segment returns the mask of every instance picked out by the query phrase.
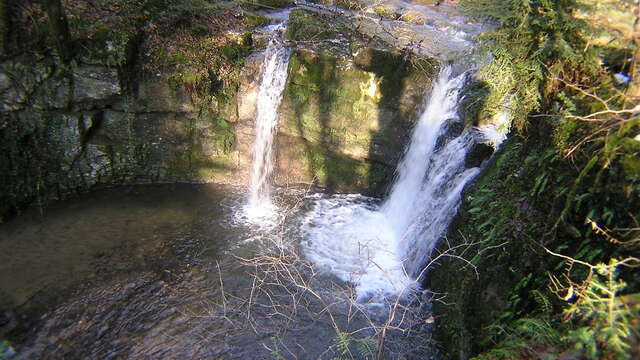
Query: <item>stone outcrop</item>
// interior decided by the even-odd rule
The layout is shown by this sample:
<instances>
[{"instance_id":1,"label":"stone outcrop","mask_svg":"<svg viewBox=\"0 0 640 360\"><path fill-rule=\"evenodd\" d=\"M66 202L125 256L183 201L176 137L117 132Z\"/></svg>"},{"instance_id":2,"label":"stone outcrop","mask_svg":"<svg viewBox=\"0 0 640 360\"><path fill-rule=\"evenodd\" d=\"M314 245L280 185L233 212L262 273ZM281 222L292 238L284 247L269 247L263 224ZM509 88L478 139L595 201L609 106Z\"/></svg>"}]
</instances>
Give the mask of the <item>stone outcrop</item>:
<instances>
[{"instance_id":1,"label":"stone outcrop","mask_svg":"<svg viewBox=\"0 0 640 360\"><path fill-rule=\"evenodd\" d=\"M81 64L65 72L56 72L53 65L45 59L34 64L27 61L10 61L0 64L0 103L1 109L0 146L3 154L0 160L0 184L3 189L1 194L0 219L29 203L41 203L102 184L163 181L212 181L223 182L236 179L230 174L237 170L232 164L234 138L225 112L226 108L215 104L194 102L183 88L170 85L166 78L161 76L137 76L134 84L124 83L117 69L105 65Z\"/></svg>"},{"instance_id":2,"label":"stone outcrop","mask_svg":"<svg viewBox=\"0 0 640 360\"><path fill-rule=\"evenodd\" d=\"M117 70L99 66L88 65L79 67L72 72L73 94L73 102L94 102L102 100L108 100L121 94L121 88L119 83Z\"/></svg>"},{"instance_id":3,"label":"stone outcrop","mask_svg":"<svg viewBox=\"0 0 640 360\"><path fill-rule=\"evenodd\" d=\"M279 134L277 141L277 179L281 182L315 182L332 190L365 192L371 194L382 194L391 181L398 161L409 138L411 129L422 108L424 97L436 69L434 65L425 60L410 61L399 52L370 49L362 49L351 57L344 57L301 49L293 52L289 65L288 81L280 111Z\"/></svg>"},{"instance_id":4,"label":"stone outcrop","mask_svg":"<svg viewBox=\"0 0 640 360\"><path fill-rule=\"evenodd\" d=\"M312 183L334 191L360 192L375 195L384 193L392 179L396 165L408 141L413 124L422 109L425 95L437 70L436 62L430 58L416 58L400 51L382 47L376 48L366 47L371 39L363 39L338 17L303 9L295 9L290 14L287 35L293 48L289 63L287 83L279 110L278 131L276 139L276 182L282 185L294 183ZM255 105L260 83L260 69L262 58L258 55L250 58L243 72L238 101L238 123L234 124L240 163L249 164L251 160L251 147Z\"/></svg>"}]
</instances>

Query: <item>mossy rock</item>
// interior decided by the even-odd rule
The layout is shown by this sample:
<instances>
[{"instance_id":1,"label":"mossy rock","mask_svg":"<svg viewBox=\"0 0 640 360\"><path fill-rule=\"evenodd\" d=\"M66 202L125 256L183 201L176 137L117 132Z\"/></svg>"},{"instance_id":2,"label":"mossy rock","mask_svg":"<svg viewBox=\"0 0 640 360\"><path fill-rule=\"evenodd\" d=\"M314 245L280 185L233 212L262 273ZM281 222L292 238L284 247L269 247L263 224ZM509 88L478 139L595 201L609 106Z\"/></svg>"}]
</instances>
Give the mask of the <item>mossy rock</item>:
<instances>
[{"instance_id":1,"label":"mossy rock","mask_svg":"<svg viewBox=\"0 0 640 360\"><path fill-rule=\"evenodd\" d=\"M467 125L472 125L476 126L486 121L487 114L483 113L485 103L490 93L490 88L486 82L475 80L477 81L472 81L466 84L462 90L463 96L459 108L460 115L461 117Z\"/></svg>"},{"instance_id":2,"label":"mossy rock","mask_svg":"<svg viewBox=\"0 0 640 360\"><path fill-rule=\"evenodd\" d=\"M291 11L287 27L286 34L287 39L291 41L320 41L330 39L350 39L353 35L353 31L339 20L336 16L326 14L302 8L298 8Z\"/></svg>"},{"instance_id":3,"label":"mossy rock","mask_svg":"<svg viewBox=\"0 0 640 360\"><path fill-rule=\"evenodd\" d=\"M271 22L270 21L266 16L258 14L248 12L244 14L244 21L247 26L251 28L252 28L262 27L267 25Z\"/></svg>"},{"instance_id":4,"label":"mossy rock","mask_svg":"<svg viewBox=\"0 0 640 360\"><path fill-rule=\"evenodd\" d=\"M392 8L391 8L384 6L380 5L378 6L374 6L373 10L376 15L381 18L388 19L397 19L398 15L393 12Z\"/></svg>"},{"instance_id":5,"label":"mossy rock","mask_svg":"<svg viewBox=\"0 0 640 360\"><path fill-rule=\"evenodd\" d=\"M475 271L451 257L439 262L429 270L425 286L435 292L448 294L448 299L456 305L450 306L434 302L434 313L437 319L436 337L451 358L468 358L489 350L497 344L488 328L508 328L520 318L547 319L560 318L565 303L550 291L549 276L561 277L566 264L561 258L549 255L544 248L592 264L602 263L613 257L620 258L634 255L634 251L608 242L592 228L588 219L602 226L636 227L635 217L627 215L639 213L637 198L640 163L633 154L620 154L604 168L597 168L585 172L584 157L579 166L562 156L556 148L556 139L551 136L561 125L555 120L531 124L526 138L513 137L505 141L473 185L466 189L458 214L447 233L447 241L440 244L439 253L450 247L463 246L466 254L479 254L470 259ZM629 293L638 292L638 271L631 269L620 271ZM615 149L635 150L634 139L628 138ZM586 274L575 268L570 275L585 278ZM467 248L465 244L475 244Z\"/></svg>"},{"instance_id":6,"label":"mossy rock","mask_svg":"<svg viewBox=\"0 0 640 360\"><path fill-rule=\"evenodd\" d=\"M370 49L362 50L353 58L347 58L323 52L298 49L293 51L289 62L288 79L280 111L282 119L279 132L292 138L278 145L282 154L292 150L284 146L294 146L301 155L297 158L284 160L287 164L278 171L288 172L290 178L297 178L304 182L314 179L320 185L335 190L359 191L379 195L385 191L393 176L393 172L408 139L413 123L419 115L426 92L437 69L430 59L407 59L404 53Z\"/></svg>"},{"instance_id":7,"label":"mossy rock","mask_svg":"<svg viewBox=\"0 0 640 360\"><path fill-rule=\"evenodd\" d=\"M357 0L309 0L310 2L320 4L334 6L350 10L359 10L366 7Z\"/></svg>"},{"instance_id":8,"label":"mossy rock","mask_svg":"<svg viewBox=\"0 0 640 360\"><path fill-rule=\"evenodd\" d=\"M290 7L295 5L295 2L291 0L244 0L240 2L241 7L248 10L260 10L277 9Z\"/></svg>"},{"instance_id":9,"label":"mossy rock","mask_svg":"<svg viewBox=\"0 0 640 360\"><path fill-rule=\"evenodd\" d=\"M321 186L330 191L343 192L358 192L368 194L381 194L393 173L385 164L370 161L366 159L356 158L336 151L337 147L326 146L321 143L294 136L282 135L278 139L278 161L277 182L282 184L287 183L314 183Z\"/></svg>"}]
</instances>

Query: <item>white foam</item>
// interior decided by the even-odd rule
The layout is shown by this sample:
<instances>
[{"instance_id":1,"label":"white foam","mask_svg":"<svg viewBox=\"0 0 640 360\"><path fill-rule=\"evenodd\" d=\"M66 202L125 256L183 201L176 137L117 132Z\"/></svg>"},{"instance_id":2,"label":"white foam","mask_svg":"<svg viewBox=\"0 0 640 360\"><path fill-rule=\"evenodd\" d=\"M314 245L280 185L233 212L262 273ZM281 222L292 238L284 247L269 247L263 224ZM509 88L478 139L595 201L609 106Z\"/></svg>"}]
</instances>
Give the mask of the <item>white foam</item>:
<instances>
[{"instance_id":1,"label":"white foam","mask_svg":"<svg viewBox=\"0 0 640 360\"><path fill-rule=\"evenodd\" d=\"M451 67L446 67L441 72L432 90L426 107L414 129L410 143L406 152L397 169L397 177L394 183L389 197L383 206L383 210L400 236L415 217L417 197L424 183L425 177L430 166L437 141L441 135L447 120L456 118L459 93L465 79L464 74L451 78Z\"/></svg>"},{"instance_id":2,"label":"white foam","mask_svg":"<svg viewBox=\"0 0 640 360\"><path fill-rule=\"evenodd\" d=\"M306 236L301 245L307 258L322 269L330 271L341 279L356 285L358 299L363 300L370 297L378 299L401 292L409 287L414 287L415 283L404 271L401 258L394 247L389 245L395 243L395 234L384 214L378 211L376 206L371 204L371 199L358 195L335 195L330 197L315 200L312 210L307 214L302 228Z\"/></svg>"},{"instance_id":3,"label":"white foam","mask_svg":"<svg viewBox=\"0 0 640 360\"><path fill-rule=\"evenodd\" d=\"M371 199L358 195L337 195L326 198L316 198L312 210L308 213L302 228L306 235L306 240L301 244L306 257L321 268L330 271L341 279L355 284L358 299L375 301L390 295L405 294L407 289L415 288L425 262L437 242L444 234L457 209L463 187L479 172L477 168L465 169L465 156L475 142L474 133L468 130L450 140L443 146L438 147L438 139L446 133L448 123L457 121L457 106L465 75L451 77L451 68L443 69L431 92L426 108L415 127L407 150L398 167L397 176L389 197L380 208L372 204Z\"/></svg>"},{"instance_id":4,"label":"white foam","mask_svg":"<svg viewBox=\"0 0 640 360\"><path fill-rule=\"evenodd\" d=\"M495 115L492 119L491 123L476 127L476 129L480 134L484 142L497 150L506 138L510 130L512 120L511 117L510 111L504 110Z\"/></svg>"}]
</instances>

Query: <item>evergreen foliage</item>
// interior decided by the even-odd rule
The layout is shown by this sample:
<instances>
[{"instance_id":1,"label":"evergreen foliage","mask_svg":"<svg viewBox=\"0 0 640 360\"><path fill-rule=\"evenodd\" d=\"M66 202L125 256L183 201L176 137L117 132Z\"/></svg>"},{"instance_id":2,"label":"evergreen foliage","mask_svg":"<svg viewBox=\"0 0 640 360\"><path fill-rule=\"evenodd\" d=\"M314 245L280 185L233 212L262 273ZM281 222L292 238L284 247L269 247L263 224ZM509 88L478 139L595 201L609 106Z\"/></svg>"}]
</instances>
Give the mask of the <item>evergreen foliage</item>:
<instances>
[{"instance_id":1,"label":"evergreen foliage","mask_svg":"<svg viewBox=\"0 0 640 360\"><path fill-rule=\"evenodd\" d=\"M354 338L349 333L343 332L338 332L336 336L336 351L339 355L332 358L332 360L361 359L367 360L375 358L377 348L377 344L372 337Z\"/></svg>"},{"instance_id":2,"label":"evergreen foliage","mask_svg":"<svg viewBox=\"0 0 640 360\"><path fill-rule=\"evenodd\" d=\"M479 40L485 54L491 56L491 60L479 69L477 79L489 85L490 91L478 113L489 119L501 111L507 111L512 115L515 128L522 132L527 124L527 117L531 112L540 110L545 96L553 95L558 90L548 86L550 77L546 70L549 66L555 66L560 71L569 71L578 72L584 76L592 76L597 70L597 60L593 51L586 44L590 30L585 22L574 17L573 13L584 6L576 0L546 0L540 1L518 0L461 0L461 6L468 15L493 23L498 27L496 31L488 32L480 36Z\"/></svg>"},{"instance_id":3,"label":"evergreen foliage","mask_svg":"<svg viewBox=\"0 0 640 360\"><path fill-rule=\"evenodd\" d=\"M630 347L628 342L633 333L639 331L633 328L631 321L639 314L620 300L619 295L626 287L626 283L618 278L618 272L625 262L612 258L608 264L598 264L592 268L593 272L590 277L586 288L577 301L565 310L565 316L580 318L580 325L577 329L570 331L566 339L571 342L589 359L596 359L608 356L623 359Z\"/></svg>"},{"instance_id":4,"label":"evergreen foliage","mask_svg":"<svg viewBox=\"0 0 640 360\"><path fill-rule=\"evenodd\" d=\"M630 344L637 343L638 335L631 319L637 316L637 308L623 306L618 299L638 293L638 271L633 268L616 266L616 259L637 257L640 234L639 224L640 160L638 99L630 95L630 88L615 81L613 71L630 71L629 64L637 62L616 54L635 54L632 40L620 41L623 47L614 49L609 42L600 41L607 29L599 28L602 6L577 0L462 0L461 4L469 15L492 22L497 28L480 36L482 49L489 59L478 71L478 81L467 87L467 119L480 124L505 111L511 115L518 133L506 143L475 187L469 191L461 212L464 223L454 224L453 243L479 241L479 255L473 261L480 274L480 282L474 282L472 273L451 287L452 291L468 297L470 292L485 295L487 284L494 285L497 277L502 280L496 285L499 299L491 299L498 309L462 301L456 307L472 330L470 347L463 350L475 354L482 353L481 359L506 358L552 358L568 348L576 349L572 356L584 358L630 358ZM583 286L567 303L567 293L551 294L549 275L558 276L564 269L563 282ZM442 325L446 334L465 346L460 322ZM575 262L548 254L547 249L585 264L609 264L592 266L601 270L591 275L590 267L572 266ZM527 328L538 323L537 330Z\"/></svg>"}]
</instances>

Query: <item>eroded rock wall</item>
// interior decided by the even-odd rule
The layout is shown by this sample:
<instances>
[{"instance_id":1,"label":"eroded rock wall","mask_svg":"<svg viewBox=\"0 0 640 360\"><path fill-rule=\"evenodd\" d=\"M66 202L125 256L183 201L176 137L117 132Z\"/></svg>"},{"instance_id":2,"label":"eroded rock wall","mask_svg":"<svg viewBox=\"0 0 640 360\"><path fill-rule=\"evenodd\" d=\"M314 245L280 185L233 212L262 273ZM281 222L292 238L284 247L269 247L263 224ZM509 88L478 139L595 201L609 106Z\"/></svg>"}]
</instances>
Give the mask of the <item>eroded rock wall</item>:
<instances>
[{"instance_id":1,"label":"eroded rock wall","mask_svg":"<svg viewBox=\"0 0 640 360\"><path fill-rule=\"evenodd\" d=\"M0 177L1 195L0 218L15 212L23 206L34 202L41 203L101 184L164 181L227 181L236 177L230 175L237 170L232 159L234 138L229 121L235 115L235 108L210 102L195 103L183 88L171 86L164 76L138 76L134 83L126 83L118 69L98 64L79 64L64 72L54 70L55 66L46 59L36 62L24 59L0 64L1 137Z\"/></svg>"},{"instance_id":2,"label":"eroded rock wall","mask_svg":"<svg viewBox=\"0 0 640 360\"><path fill-rule=\"evenodd\" d=\"M427 67L419 67L399 52L370 49L363 49L348 58L301 49L294 51L289 64L289 77L280 111L281 117L278 140L278 182L300 181L309 182L313 181L332 190L365 192L371 194L382 194L392 179L397 164L409 139L412 126L422 109L425 95L435 71L435 66L425 61L419 62Z\"/></svg>"},{"instance_id":3,"label":"eroded rock wall","mask_svg":"<svg viewBox=\"0 0 640 360\"><path fill-rule=\"evenodd\" d=\"M313 183L333 191L359 192L374 195L383 195L392 180L396 166L410 137L411 128L424 106L424 98L438 69L436 61L430 58L418 58L409 53L389 48L357 33L338 17L305 9L295 9L290 13L287 34L292 51L289 63L287 83L279 110L279 123L276 144L276 182L282 185L296 183ZM256 56L247 62L238 98L238 123L234 125L241 163L250 163L250 143L255 112L255 103L260 83L260 57Z\"/></svg>"}]
</instances>

